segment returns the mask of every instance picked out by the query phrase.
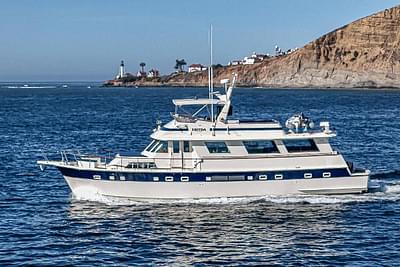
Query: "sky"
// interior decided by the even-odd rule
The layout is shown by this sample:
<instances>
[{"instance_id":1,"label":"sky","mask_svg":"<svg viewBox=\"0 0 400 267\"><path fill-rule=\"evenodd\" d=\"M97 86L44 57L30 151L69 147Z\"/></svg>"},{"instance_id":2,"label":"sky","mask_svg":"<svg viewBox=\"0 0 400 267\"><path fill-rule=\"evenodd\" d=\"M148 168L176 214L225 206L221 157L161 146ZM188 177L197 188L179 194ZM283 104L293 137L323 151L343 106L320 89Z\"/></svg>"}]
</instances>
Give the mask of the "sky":
<instances>
[{"instance_id":1,"label":"sky","mask_svg":"<svg viewBox=\"0 0 400 267\"><path fill-rule=\"evenodd\" d=\"M253 52L264 53L273 53L275 45L279 45L283 50L302 46L320 36L357 19L399 4L396 0L338 0L332 1L310 0L189 0L154 0L150 1L118 0L0 0L0 81L101 81L113 78L117 72L121 58L125 61L127 71L134 73L138 72L140 62L146 62L146 69L157 68L165 75L174 71L175 60L183 58L188 64L197 63L208 64L209 53L208 40L209 24L213 25L214 63L226 64L231 60L243 58Z\"/></svg>"}]
</instances>

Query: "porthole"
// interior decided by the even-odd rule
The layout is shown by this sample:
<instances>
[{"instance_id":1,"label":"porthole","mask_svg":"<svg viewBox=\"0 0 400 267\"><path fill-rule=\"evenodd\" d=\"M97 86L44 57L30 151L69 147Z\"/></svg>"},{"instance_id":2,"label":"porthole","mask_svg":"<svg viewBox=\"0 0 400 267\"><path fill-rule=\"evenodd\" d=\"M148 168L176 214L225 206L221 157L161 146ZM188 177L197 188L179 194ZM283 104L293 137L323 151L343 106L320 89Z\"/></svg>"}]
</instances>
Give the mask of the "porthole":
<instances>
[{"instance_id":1,"label":"porthole","mask_svg":"<svg viewBox=\"0 0 400 267\"><path fill-rule=\"evenodd\" d=\"M153 181L159 182L157 181L159 181L159 177L155 177L157 176L153 177Z\"/></svg>"},{"instance_id":2,"label":"porthole","mask_svg":"<svg viewBox=\"0 0 400 267\"><path fill-rule=\"evenodd\" d=\"M267 175L259 175L259 180L267 180L268 176L267 178Z\"/></svg>"},{"instance_id":3,"label":"porthole","mask_svg":"<svg viewBox=\"0 0 400 267\"><path fill-rule=\"evenodd\" d=\"M304 173L304 178L308 179L311 178L312 178L312 173Z\"/></svg>"},{"instance_id":4,"label":"porthole","mask_svg":"<svg viewBox=\"0 0 400 267\"><path fill-rule=\"evenodd\" d=\"M187 176L182 176L181 179L182 182L188 182L189 181L189 177Z\"/></svg>"},{"instance_id":5,"label":"porthole","mask_svg":"<svg viewBox=\"0 0 400 267\"><path fill-rule=\"evenodd\" d=\"M206 181L211 181L211 177L209 176L207 176L206 179Z\"/></svg>"},{"instance_id":6,"label":"porthole","mask_svg":"<svg viewBox=\"0 0 400 267\"><path fill-rule=\"evenodd\" d=\"M126 179L125 176L120 176L120 180L123 181L127 180Z\"/></svg>"},{"instance_id":7,"label":"porthole","mask_svg":"<svg viewBox=\"0 0 400 267\"><path fill-rule=\"evenodd\" d=\"M253 176L247 176L247 180L250 180L248 181L253 180Z\"/></svg>"},{"instance_id":8,"label":"porthole","mask_svg":"<svg viewBox=\"0 0 400 267\"><path fill-rule=\"evenodd\" d=\"M100 180L101 179L101 175L93 175L93 179Z\"/></svg>"},{"instance_id":9,"label":"porthole","mask_svg":"<svg viewBox=\"0 0 400 267\"><path fill-rule=\"evenodd\" d=\"M174 179L173 176L166 176L165 179L166 182L173 182Z\"/></svg>"},{"instance_id":10,"label":"porthole","mask_svg":"<svg viewBox=\"0 0 400 267\"><path fill-rule=\"evenodd\" d=\"M323 178L330 178L331 177L331 173L329 172L324 172L323 174Z\"/></svg>"},{"instance_id":11,"label":"porthole","mask_svg":"<svg viewBox=\"0 0 400 267\"><path fill-rule=\"evenodd\" d=\"M115 180L115 176L114 175L110 175L109 178L109 180Z\"/></svg>"},{"instance_id":12,"label":"porthole","mask_svg":"<svg viewBox=\"0 0 400 267\"><path fill-rule=\"evenodd\" d=\"M275 174L274 178L277 180L283 179L283 175L281 174Z\"/></svg>"}]
</instances>

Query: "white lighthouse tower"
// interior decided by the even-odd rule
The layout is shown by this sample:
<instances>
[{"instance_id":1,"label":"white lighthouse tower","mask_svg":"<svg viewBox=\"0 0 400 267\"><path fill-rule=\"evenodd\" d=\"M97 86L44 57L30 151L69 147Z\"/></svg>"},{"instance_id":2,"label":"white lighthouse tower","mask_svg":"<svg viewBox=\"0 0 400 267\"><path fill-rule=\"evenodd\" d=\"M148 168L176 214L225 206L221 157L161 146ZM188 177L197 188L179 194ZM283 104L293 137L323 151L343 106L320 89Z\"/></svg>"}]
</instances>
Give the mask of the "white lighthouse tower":
<instances>
[{"instance_id":1,"label":"white lighthouse tower","mask_svg":"<svg viewBox=\"0 0 400 267\"><path fill-rule=\"evenodd\" d=\"M124 67L124 62L122 59L121 62L118 75L117 74L116 79L120 79L126 77L125 66Z\"/></svg>"}]
</instances>

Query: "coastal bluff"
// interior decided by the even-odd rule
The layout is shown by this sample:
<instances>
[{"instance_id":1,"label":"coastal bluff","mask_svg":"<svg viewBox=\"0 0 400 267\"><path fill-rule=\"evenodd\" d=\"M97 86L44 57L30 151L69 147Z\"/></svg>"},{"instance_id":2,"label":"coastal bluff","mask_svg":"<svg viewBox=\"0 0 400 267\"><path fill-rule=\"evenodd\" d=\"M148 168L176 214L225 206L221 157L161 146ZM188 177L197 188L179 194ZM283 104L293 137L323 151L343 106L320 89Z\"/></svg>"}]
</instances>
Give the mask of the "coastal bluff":
<instances>
[{"instance_id":1,"label":"coastal bluff","mask_svg":"<svg viewBox=\"0 0 400 267\"><path fill-rule=\"evenodd\" d=\"M400 88L400 5L360 19L326 34L309 43L292 53L281 56L272 57L251 65L224 66L214 69L214 80L216 84L221 79L232 77L232 73L238 73L237 85L244 87L299 88ZM175 73L155 79L139 79L133 82L114 80L106 81L105 86L208 86L208 71L189 72Z\"/></svg>"}]
</instances>

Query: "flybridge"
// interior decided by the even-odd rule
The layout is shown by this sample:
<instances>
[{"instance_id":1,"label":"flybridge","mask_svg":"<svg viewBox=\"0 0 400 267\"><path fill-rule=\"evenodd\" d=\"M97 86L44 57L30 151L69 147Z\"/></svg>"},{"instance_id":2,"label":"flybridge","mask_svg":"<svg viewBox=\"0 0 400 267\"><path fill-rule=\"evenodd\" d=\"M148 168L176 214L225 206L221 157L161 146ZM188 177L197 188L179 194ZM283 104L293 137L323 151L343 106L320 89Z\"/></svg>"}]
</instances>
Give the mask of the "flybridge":
<instances>
[{"instance_id":1,"label":"flybridge","mask_svg":"<svg viewBox=\"0 0 400 267\"><path fill-rule=\"evenodd\" d=\"M232 92L233 90L237 75L235 73L233 76L232 82L230 83L229 79L224 79L220 81L224 86L225 95L218 92L213 92L210 94L210 98L178 99L174 99L173 102L175 106L175 112L173 116L176 122L193 123L199 120L208 121L214 123L221 122L225 123L227 121L227 117L232 114L231 101ZM188 106L202 106L198 108L193 112L190 112L185 108ZM201 115L202 113L206 113L205 115ZM217 110L215 112L215 106Z\"/></svg>"}]
</instances>

